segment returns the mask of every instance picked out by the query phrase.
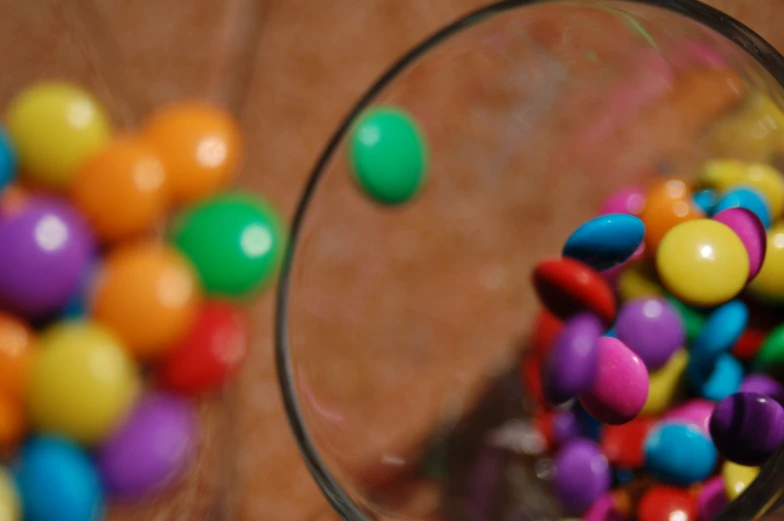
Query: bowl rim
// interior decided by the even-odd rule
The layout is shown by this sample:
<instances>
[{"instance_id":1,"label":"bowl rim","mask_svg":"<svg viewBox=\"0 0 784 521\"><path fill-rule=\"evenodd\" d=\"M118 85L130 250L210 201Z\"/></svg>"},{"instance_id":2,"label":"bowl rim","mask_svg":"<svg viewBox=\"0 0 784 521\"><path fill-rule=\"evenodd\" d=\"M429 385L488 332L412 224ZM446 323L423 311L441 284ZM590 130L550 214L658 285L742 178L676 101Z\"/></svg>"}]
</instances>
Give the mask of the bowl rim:
<instances>
[{"instance_id":1,"label":"bowl rim","mask_svg":"<svg viewBox=\"0 0 784 521\"><path fill-rule=\"evenodd\" d=\"M371 521L372 517L367 516L360 505L356 503L335 478L321 457L304 421L298 398L290 354L288 329L289 317L289 294L292 281L292 267L307 211L328 164L359 114L405 69L428 51L452 36L487 19L515 9L537 4L580 3L573 0L501 0L470 12L443 27L416 45L391 65L354 104L330 138L327 145L317 160L301 194L293 216L287 250L282 263L275 301L274 332L276 367L286 415L301 454L317 485L336 512L347 521ZM683 15L708 27L732 41L757 60L780 85L784 86L784 56L763 38L744 24L719 10L697 0L604 0L609 3L648 5Z\"/></svg>"}]
</instances>

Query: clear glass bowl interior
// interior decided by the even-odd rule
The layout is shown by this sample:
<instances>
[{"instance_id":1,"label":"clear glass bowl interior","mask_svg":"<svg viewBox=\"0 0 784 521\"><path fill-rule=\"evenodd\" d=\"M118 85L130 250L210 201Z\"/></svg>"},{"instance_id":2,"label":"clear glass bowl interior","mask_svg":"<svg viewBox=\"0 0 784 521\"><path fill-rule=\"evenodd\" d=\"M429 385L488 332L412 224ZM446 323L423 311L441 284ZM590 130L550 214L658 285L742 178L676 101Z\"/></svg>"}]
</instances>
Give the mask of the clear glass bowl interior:
<instances>
[{"instance_id":1,"label":"clear glass bowl interior","mask_svg":"<svg viewBox=\"0 0 784 521\"><path fill-rule=\"evenodd\" d=\"M519 376L520 362L530 343L533 320L539 309L530 280L531 268L541 259L559 254L564 239L578 224L595 215L601 201L618 188L671 175L692 179L704 159L718 157L780 162L781 151L767 146L782 130L763 117L731 124L736 133L729 133L727 119L763 95L779 104L784 73L781 55L743 26L707 6L691 1L625 2L598 1L502 2L467 17L433 36L392 67L363 97L330 142L305 191L293 226L293 250L283 273L278 302L278 361L289 417L312 472L336 509L348 520L397 519L433 520L558 519L545 482L548 463L530 426L531 406ZM421 124L431 147L431 167L425 189L411 204L395 208L378 206L357 191L347 167L346 137L357 115L369 106L401 106Z\"/></svg>"}]
</instances>

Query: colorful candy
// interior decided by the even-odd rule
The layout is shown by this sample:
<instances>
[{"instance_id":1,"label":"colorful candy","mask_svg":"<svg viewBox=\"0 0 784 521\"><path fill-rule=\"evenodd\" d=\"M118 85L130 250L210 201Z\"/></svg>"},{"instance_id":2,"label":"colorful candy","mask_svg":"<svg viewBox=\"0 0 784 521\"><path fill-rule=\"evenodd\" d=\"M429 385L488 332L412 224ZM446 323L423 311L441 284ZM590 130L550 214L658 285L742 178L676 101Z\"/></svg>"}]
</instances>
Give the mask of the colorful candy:
<instances>
[{"instance_id":1,"label":"colorful candy","mask_svg":"<svg viewBox=\"0 0 784 521\"><path fill-rule=\"evenodd\" d=\"M140 140L127 138L111 143L93 156L80 168L71 185L71 197L100 238L107 241L111 241L136 236L152 230L164 220L168 200L166 173L162 163L151 147Z\"/></svg>"},{"instance_id":2,"label":"colorful candy","mask_svg":"<svg viewBox=\"0 0 784 521\"><path fill-rule=\"evenodd\" d=\"M22 502L25 521L99 521L103 516L105 507L103 490L97 470L87 453L71 442L55 437L39 437L28 442L23 449L15 476Z\"/></svg>"},{"instance_id":3,"label":"colorful candy","mask_svg":"<svg viewBox=\"0 0 784 521\"><path fill-rule=\"evenodd\" d=\"M740 337L746 327L749 314L746 306L741 300L733 300L715 309L708 317L700 333L691 345L690 356L690 363L704 372L710 372L721 354L728 352Z\"/></svg>"},{"instance_id":4,"label":"colorful candy","mask_svg":"<svg viewBox=\"0 0 784 521\"><path fill-rule=\"evenodd\" d=\"M94 246L92 236L82 217L66 203L50 198L37 198L25 202L19 211L0 221L0 243L3 249L0 258L0 307L26 318L37 319L46 317L62 309L79 283L82 271L91 258Z\"/></svg>"},{"instance_id":5,"label":"colorful candy","mask_svg":"<svg viewBox=\"0 0 784 521\"><path fill-rule=\"evenodd\" d=\"M355 180L362 189L371 197L382 204L393 205L404 203L418 194L425 182L429 159L427 146L422 131L414 120L402 110L394 107L378 107L366 111L356 124L349 139L348 147L350 166Z\"/></svg>"},{"instance_id":6,"label":"colorful candy","mask_svg":"<svg viewBox=\"0 0 784 521\"><path fill-rule=\"evenodd\" d=\"M640 413L647 399L649 379L644 363L620 340L602 336L597 343L597 367L594 381L591 387L579 396L581 403L590 414L604 423L621 424L630 421Z\"/></svg>"},{"instance_id":7,"label":"colorful candy","mask_svg":"<svg viewBox=\"0 0 784 521\"><path fill-rule=\"evenodd\" d=\"M723 480L721 476L717 476L707 481L700 491L697 498L698 521L712 521L729 503L725 489Z\"/></svg>"},{"instance_id":8,"label":"colorful candy","mask_svg":"<svg viewBox=\"0 0 784 521\"><path fill-rule=\"evenodd\" d=\"M141 497L160 490L173 481L179 479L187 469L195 450L196 438L196 418L191 406L186 400L171 395L158 394L143 397L128 418L98 450L97 461L108 495L126 498Z\"/></svg>"},{"instance_id":9,"label":"colorful candy","mask_svg":"<svg viewBox=\"0 0 784 521\"><path fill-rule=\"evenodd\" d=\"M15 179L17 171L17 162L15 153L9 140L7 134L1 126L0 129L0 193Z\"/></svg>"},{"instance_id":10,"label":"colorful candy","mask_svg":"<svg viewBox=\"0 0 784 521\"><path fill-rule=\"evenodd\" d=\"M553 482L554 491L564 509L573 514L579 515L585 512L598 499L609 491L611 484L611 472L607 460L596 443L585 439L577 439L570 442L560 449L554 460L554 464L556 473Z\"/></svg>"},{"instance_id":11,"label":"colorful candy","mask_svg":"<svg viewBox=\"0 0 784 521\"><path fill-rule=\"evenodd\" d=\"M748 281L754 279L762 267L767 248L767 240L765 227L756 214L745 208L729 208L714 215L712 219L727 226L735 233L745 246L749 261L749 270Z\"/></svg>"},{"instance_id":12,"label":"colorful candy","mask_svg":"<svg viewBox=\"0 0 784 521\"><path fill-rule=\"evenodd\" d=\"M724 484L726 495L731 502L738 497L756 478L760 471L759 467L753 467L740 465L730 461L726 461L722 467L721 473Z\"/></svg>"},{"instance_id":13,"label":"colorful candy","mask_svg":"<svg viewBox=\"0 0 784 521\"><path fill-rule=\"evenodd\" d=\"M232 116L218 107L199 101L183 101L165 106L150 116L142 128L141 137L148 142L162 162L165 170L166 192L176 203L190 203L213 195L235 177L242 158L244 146L241 132Z\"/></svg>"},{"instance_id":14,"label":"colorful candy","mask_svg":"<svg viewBox=\"0 0 784 521\"><path fill-rule=\"evenodd\" d=\"M225 382L227 378L237 371L248 350L247 325L243 313L236 307L231 304L219 301L209 301L202 306L188 331L167 356L159 364L157 373L163 385L170 389L186 395L196 395L216 389Z\"/></svg>"},{"instance_id":15,"label":"colorful candy","mask_svg":"<svg viewBox=\"0 0 784 521\"><path fill-rule=\"evenodd\" d=\"M646 196L645 195L645 189L641 186L633 186L621 189L615 192L602 203L599 213L600 215L617 214L626 214L639 216L645 205Z\"/></svg>"},{"instance_id":16,"label":"colorful candy","mask_svg":"<svg viewBox=\"0 0 784 521\"><path fill-rule=\"evenodd\" d=\"M753 188L745 187L738 187L727 192L719 199L714 208L714 212L718 213L731 208L744 208L754 213L760 220L765 228L770 227L772 221L771 212L766 202L761 194Z\"/></svg>"},{"instance_id":17,"label":"colorful candy","mask_svg":"<svg viewBox=\"0 0 784 521\"><path fill-rule=\"evenodd\" d=\"M657 184L648 190L646 197L646 201L640 216L646 228L645 241L646 245L650 251L656 251L661 241L670 230L679 224L703 217L703 213L696 207L691 199L691 191L684 181L677 179L668 179Z\"/></svg>"},{"instance_id":18,"label":"colorful candy","mask_svg":"<svg viewBox=\"0 0 784 521\"><path fill-rule=\"evenodd\" d=\"M772 398L757 393L740 392L727 397L716 405L710 420L710 429L712 440L723 457L738 464L749 466L762 465L784 442L784 408Z\"/></svg>"},{"instance_id":19,"label":"colorful candy","mask_svg":"<svg viewBox=\"0 0 784 521\"><path fill-rule=\"evenodd\" d=\"M653 428L645 441L645 464L648 471L663 482L679 486L688 486L696 482L704 480L711 475L717 463L717 453L710 439L693 426L676 423L663 423Z\"/></svg>"},{"instance_id":20,"label":"colorful candy","mask_svg":"<svg viewBox=\"0 0 784 521\"><path fill-rule=\"evenodd\" d=\"M95 319L112 329L126 344L133 353L144 359L159 357L173 349L175 344L187 331L197 314L201 297L196 275L191 265L175 248L153 241L146 241L122 246L109 254L101 268L92 303L92 314Z\"/></svg>"},{"instance_id":21,"label":"colorful candy","mask_svg":"<svg viewBox=\"0 0 784 521\"><path fill-rule=\"evenodd\" d=\"M639 218L624 214L610 214L597 217L587 222L577 229L567 240L562 253L564 257L571 258L582 262L598 271L605 271L628 260L641 245L645 232L645 226Z\"/></svg>"},{"instance_id":22,"label":"colorful candy","mask_svg":"<svg viewBox=\"0 0 784 521\"><path fill-rule=\"evenodd\" d=\"M644 494L637 509L637 521L697 521L697 507L693 498L689 491L671 486L659 485L650 487Z\"/></svg>"},{"instance_id":23,"label":"colorful candy","mask_svg":"<svg viewBox=\"0 0 784 521\"><path fill-rule=\"evenodd\" d=\"M714 306L730 300L742 290L749 275L749 259L743 244L736 234L726 225L707 219L699 219L680 224L668 232L661 242L656 258L657 270L665 287L675 296L688 303L699 306Z\"/></svg>"},{"instance_id":24,"label":"colorful candy","mask_svg":"<svg viewBox=\"0 0 784 521\"><path fill-rule=\"evenodd\" d=\"M642 410L643 414L648 414L653 415L662 413L674 403L683 389L683 378L688 362L688 353L682 349L673 354L664 366L653 372L649 376L649 388L647 400Z\"/></svg>"},{"instance_id":25,"label":"colorful candy","mask_svg":"<svg viewBox=\"0 0 784 521\"><path fill-rule=\"evenodd\" d=\"M665 365L675 351L685 346L685 332L683 324L679 315L669 302L661 298L642 298L628 302L621 307L615 326L618 338L640 357L649 371L654 371Z\"/></svg>"},{"instance_id":26,"label":"colorful candy","mask_svg":"<svg viewBox=\"0 0 784 521\"><path fill-rule=\"evenodd\" d=\"M0 519L4 521L21 521L20 510L20 501L18 493L12 477L7 470L0 468Z\"/></svg>"},{"instance_id":27,"label":"colorful candy","mask_svg":"<svg viewBox=\"0 0 784 521\"><path fill-rule=\"evenodd\" d=\"M238 193L219 196L196 205L179 218L172 232L173 241L182 253L188 258L195 268L204 291L210 295L234 298L245 297L268 286L276 273L285 248L283 225L276 211L267 203L247 195Z\"/></svg>"},{"instance_id":28,"label":"colorful candy","mask_svg":"<svg viewBox=\"0 0 784 521\"><path fill-rule=\"evenodd\" d=\"M8 105L5 119L8 133L16 151L22 175L33 182L50 188L63 189L86 160L109 142L111 130L107 117L101 107L91 95L78 87L64 83L48 82L35 85L19 93Z\"/></svg>"},{"instance_id":29,"label":"colorful candy","mask_svg":"<svg viewBox=\"0 0 784 521\"><path fill-rule=\"evenodd\" d=\"M124 418L136 399L140 388L140 381L135 367L124 345L106 328L91 322L66 322L54 326L42 335L39 342L40 350L30 378L29 405L31 418L36 427L45 432L58 434L89 444L98 442L111 433Z\"/></svg>"},{"instance_id":30,"label":"colorful candy","mask_svg":"<svg viewBox=\"0 0 784 521\"><path fill-rule=\"evenodd\" d=\"M36 336L27 324L16 318L0 311L0 392L21 399L26 396L28 380L34 359L36 348Z\"/></svg>"},{"instance_id":31,"label":"colorful candy","mask_svg":"<svg viewBox=\"0 0 784 521\"><path fill-rule=\"evenodd\" d=\"M588 311L595 314L607 323L611 323L615 319L616 309L615 297L606 282L596 272L586 265L571 259L560 259L540 262L535 269L533 275L533 283L539 297L553 314L561 319L565 319L581 312Z\"/></svg>"},{"instance_id":32,"label":"colorful candy","mask_svg":"<svg viewBox=\"0 0 784 521\"><path fill-rule=\"evenodd\" d=\"M784 222L775 224L768 230L767 239L766 254L760 270L756 277L749 285L749 291L760 299L774 303L784 302Z\"/></svg>"},{"instance_id":33,"label":"colorful candy","mask_svg":"<svg viewBox=\"0 0 784 521\"><path fill-rule=\"evenodd\" d=\"M600 320L591 314L577 314L566 322L562 331L556 340L543 367L543 388L546 399L552 404L557 405L562 404L589 390L593 383L597 372L598 356L598 343L604 329Z\"/></svg>"}]
</instances>

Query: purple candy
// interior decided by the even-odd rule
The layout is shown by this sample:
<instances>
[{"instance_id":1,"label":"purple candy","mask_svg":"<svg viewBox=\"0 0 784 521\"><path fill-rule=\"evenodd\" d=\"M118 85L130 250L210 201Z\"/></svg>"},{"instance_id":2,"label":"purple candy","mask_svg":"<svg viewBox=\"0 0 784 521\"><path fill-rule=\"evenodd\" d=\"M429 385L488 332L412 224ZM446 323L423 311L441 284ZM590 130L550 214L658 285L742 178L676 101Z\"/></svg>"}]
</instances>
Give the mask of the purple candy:
<instances>
[{"instance_id":1,"label":"purple candy","mask_svg":"<svg viewBox=\"0 0 784 521\"><path fill-rule=\"evenodd\" d=\"M640 186L630 186L616 191L603 202L598 215L617 214L628 214L638 216L641 212L645 203L645 189Z\"/></svg>"},{"instance_id":2,"label":"purple candy","mask_svg":"<svg viewBox=\"0 0 784 521\"><path fill-rule=\"evenodd\" d=\"M724 224L734 231L741 240L748 254L749 262L749 274L747 280L751 280L759 273L765 257L767 242L766 230L762 222L756 214L745 208L734 207L724 210L714 215L712 219Z\"/></svg>"},{"instance_id":3,"label":"purple candy","mask_svg":"<svg viewBox=\"0 0 784 521\"><path fill-rule=\"evenodd\" d=\"M624 305L619 312L615 327L618 338L640 357L649 371L654 371L665 365L673 353L685 345L685 329L681 318L678 312L665 298L646 297L633 300Z\"/></svg>"},{"instance_id":4,"label":"purple candy","mask_svg":"<svg viewBox=\"0 0 784 521\"><path fill-rule=\"evenodd\" d=\"M784 408L772 398L754 393L736 393L719 402L715 407L710 420L710 432L715 445L723 457L740 465L755 466L763 464L784 442Z\"/></svg>"},{"instance_id":5,"label":"purple candy","mask_svg":"<svg viewBox=\"0 0 784 521\"><path fill-rule=\"evenodd\" d=\"M614 500L612 494L607 494L598 499L590 508L587 513L583 516L582 521L623 521L624 517L616 510Z\"/></svg>"},{"instance_id":6,"label":"purple candy","mask_svg":"<svg viewBox=\"0 0 784 521\"><path fill-rule=\"evenodd\" d=\"M593 315L585 313L574 316L566 321L563 329L556 339L553 347L543 367L543 390L546 398L552 405L560 405L572 399L591 387L596 373L597 361L597 340L604 331L604 327L600 319Z\"/></svg>"},{"instance_id":7,"label":"purple candy","mask_svg":"<svg viewBox=\"0 0 784 521\"><path fill-rule=\"evenodd\" d=\"M121 498L137 498L157 491L175 480L186 470L195 451L197 428L195 414L189 402L182 398L164 394L154 394L142 398L126 421L105 443L98 452L97 459L102 478L109 494Z\"/></svg>"},{"instance_id":8,"label":"purple candy","mask_svg":"<svg viewBox=\"0 0 784 521\"><path fill-rule=\"evenodd\" d=\"M729 503L725 488L724 481L721 475L708 480L700 492L697 499L698 517L698 521L712 521Z\"/></svg>"},{"instance_id":9,"label":"purple candy","mask_svg":"<svg viewBox=\"0 0 784 521\"><path fill-rule=\"evenodd\" d=\"M84 269L91 260L94 246L93 238L86 223L76 211L63 202L48 198L38 198L27 201L22 209L5 217L0 223L0 306L29 319L44 318L62 309L78 286Z\"/></svg>"},{"instance_id":10,"label":"purple candy","mask_svg":"<svg viewBox=\"0 0 784 521\"><path fill-rule=\"evenodd\" d=\"M713 402L698 398L690 401L678 407L671 410L664 415L662 419L678 423L692 425L699 429L706 437L710 437L709 421L715 406Z\"/></svg>"},{"instance_id":11,"label":"purple candy","mask_svg":"<svg viewBox=\"0 0 784 521\"><path fill-rule=\"evenodd\" d=\"M563 447L557 454L554 461L556 473L553 482L554 490L562 506L569 514L580 515L586 512L592 504L608 492L611 486L611 470L607 460L596 443L585 439L575 439Z\"/></svg>"},{"instance_id":12,"label":"purple candy","mask_svg":"<svg viewBox=\"0 0 784 521\"><path fill-rule=\"evenodd\" d=\"M784 387L774 378L767 374L751 374L745 377L740 386L739 392L750 392L768 396L781 403L784 401Z\"/></svg>"},{"instance_id":13,"label":"purple candy","mask_svg":"<svg viewBox=\"0 0 784 521\"><path fill-rule=\"evenodd\" d=\"M580 436L582 429L580 422L575 414L572 410L557 413L554 417L551 427L551 434L553 442L556 446L560 446L575 438Z\"/></svg>"}]
</instances>

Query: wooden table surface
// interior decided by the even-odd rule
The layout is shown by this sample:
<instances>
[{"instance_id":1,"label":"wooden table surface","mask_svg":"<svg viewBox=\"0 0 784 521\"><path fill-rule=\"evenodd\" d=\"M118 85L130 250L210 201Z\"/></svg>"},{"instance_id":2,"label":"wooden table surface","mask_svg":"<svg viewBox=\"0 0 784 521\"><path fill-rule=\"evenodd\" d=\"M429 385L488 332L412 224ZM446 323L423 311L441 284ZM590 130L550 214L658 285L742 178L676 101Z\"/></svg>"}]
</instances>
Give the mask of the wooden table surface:
<instances>
[{"instance_id":1,"label":"wooden table surface","mask_svg":"<svg viewBox=\"0 0 784 521\"><path fill-rule=\"evenodd\" d=\"M330 134L359 95L395 58L448 21L487 2L480 0L234 0L229 2L217 0L0 0L0 46L3 50L4 75L0 82L0 101L33 78L64 77L88 81L112 105L115 118L129 125L148 108L184 97L207 97L225 103L238 112L247 135L248 154L243 173L244 183L266 195L289 216L308 173ZM256 345L232 395L239 398L230 412L237 423L231 441L239 458L232 464L231 508L236 520L323 521L336 519L303 465L284 416L273 361L271 297L266 295L258 305L260 318L255 325ZM784 32L778 30L784 17L784 0L712 0L712 4L741 19L780 48L784 48ZM243 40L253 45L236 45Z\"/></svg>"}]
</instances>

